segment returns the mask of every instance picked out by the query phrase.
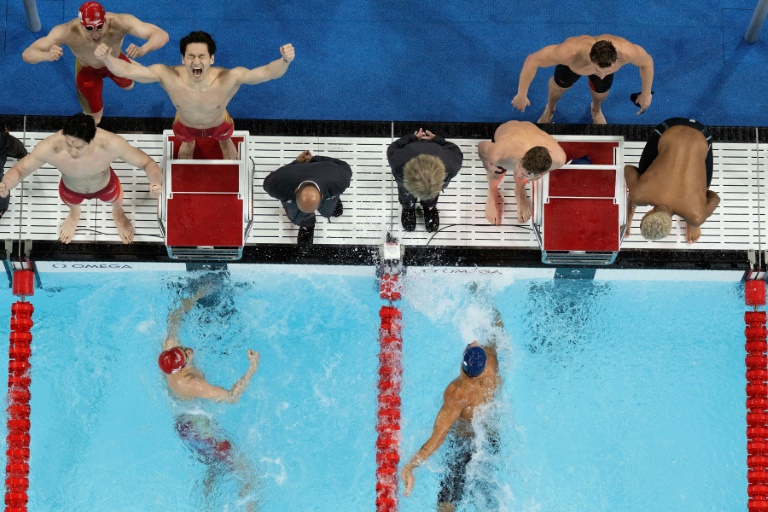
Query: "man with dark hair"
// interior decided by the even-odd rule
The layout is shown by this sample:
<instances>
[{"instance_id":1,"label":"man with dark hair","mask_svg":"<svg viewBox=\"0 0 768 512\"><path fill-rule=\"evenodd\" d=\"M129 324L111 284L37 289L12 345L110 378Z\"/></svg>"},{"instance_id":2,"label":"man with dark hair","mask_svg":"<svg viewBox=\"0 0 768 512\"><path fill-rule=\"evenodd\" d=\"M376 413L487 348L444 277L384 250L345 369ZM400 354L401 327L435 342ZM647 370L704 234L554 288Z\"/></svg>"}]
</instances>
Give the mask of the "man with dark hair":
<instances>
[{"instance_id":1,"label":"man with dark hair","mask_svg":"<svg viewBox=\"0 0 768 512\"><path fill-rule=\"evenodd\" d=\"M205 493L207 498L221 478L231 473L239 480L239 496L245 501L245 510L256 511L257 501L253 494L257 481L254 469L242 453L234 447L213 416L202 413L198 404L184 412L184 403L195 399L233 404L237 403L257 371L260 361L260 353L249 348L246 353L249 365L245 373L229 390L209 383L203 373L193 365L194 350L182 344L179 335L183 319L197 304L199 300L213 292L214 288L209 285L200 288L194 295L182 299L178 307L170 311L168 318L168 333L163 345L163 350L158 358L158 364L174 397L180 402L176 407L175 430L184 443L200 461L207 466Z\"/></svg>"},{"instance_id":2,"label":"man with dark hair","mask_svg":"<svg viewBox=\"0 0 768 512\"><path fill-rule=\"evenodd\" d=\"M629 236L631 223L637 205L654 205L641 220L640 229L643 237L649 240L664 239L670 232L672 215L678 215L686 221L686 238L688 243L695 243L700 238L702 225L718 206L720 199L718 195L709 189L713 175L712 136L707 127L692 119L682 118L671 118L657 126L643 150L638 166L625 165L625 178L629 194L628 201L628 220L625 236Z\"/></svg>"},{"instance_id":3,"label":"man with dark hair","mask_svg":"<svg viewBox=\"0 0 768 512\"><path fill-rule=\"evenodd\" d=\"M123 190L119 180L111 167L111 163L118 159L144 170L150 181L149 193L154 197L159 197L162 190L162 172L158 165L143 151L130 145L124 138L97 127L92 116L80 113L67 119L63 129L40 142L31 153L14 165L5 175L0 183L0 197L8 197L9 191L37 169L46 164L56 167L62 175L58 193L63 201L71 210L61 226L59 240L68 245L75 233L81 212L80 204L83 200L97 198L112 205L112 214L120 239L127 244L133 241L134 229L122 208Z\"/></svg>"},{"instance_id":4,"label":"man with dark hair","mask_svg":"<svg viewBox=\"0 0 768 512\"><path fill-rule=\"evenodd\" d=\"M640 108L638 114L642 113L650 106L652 99L652 85L654 73L653 60L643 48L617 36L604 34L599 36L590 36L586 35L568 38L563 43L547 46L531 54L526 58L520 75L517 93L511 104L522 112L530 103L527 96L529 88L538 68L556 66L554 73L548 84L548 103L537 123L550 123L556 109L556 105L563 93L569 88L583 75L588 75L592 99L591 112L594 124L607 124L600 107L608 94L613 81L613 74L625 64L633 64L639 68L641 83L641 91L635 100Z\"/></svg>"},{"instance_id":5,"label":"man with dark hair","mask_svg":"<svg viewBox=\"0 0 768 512\"><path fill-rule=\"evenodd\" d=\"M290 221L299 227L298 244L300 251L305 252L312 248L316 218L315 211L326 218L342 216L343 212L343 205L339 197L350 185L352 173L350 166L344 161L330 157L314 156L308 151L303 151L296 160L270 173L265 179L263 185L264 190L272 197L280 200Z\"/></svg>"},{"instance_id":6,"label":"man with dark hair","mask_svg":"<svg viewBox=\"0 0 768 512\"><path fill-rule=\"evenodd\" d=\"M564 151L553 137L529 122L510 121L498 127L491 142L483 141L478 144L478 153L487 173L488 189L486 204L486 218L494 225L501 225L504 208L504 203L498 187L506 175L508 170L512 169L515 182L515 195L517 202L517 219L519 223L527 222L531 215L531 204L526 194L525 187L527 182L539 179L548 171L562 167L566 162L566 156Z\"/></svg>"},{"instance_id":7,"label":"man with dark hair","mask_svg":"<svg viewBox=\"0 0 768 512\"><path fill-rule=\"evenodd\" d=\"M493 401L497 390L502 385L497 356L497 337L503 332L504 326L498 311L492 304L493 325L488 342L484 347L475 340L464 349L459 376L448 385L443 395L443 403L436 417L431 436L402 469L400 475L405 488L404 493L406 497L410 496L415 484L414 469L426 461L447 440L452 449L446 455L446 472L441 479L441 486L438 498L438 512L453 512L457 504L463 497L467 479L467 467L472 460L475 450L475 441L478 436L486 437L493 450L498 452L499 440L495 433L490 431L480 432L473 421L477 409ZM476 284L472 282L471 289L476 292Z\"/></svg>"},{"instance_id":8,"label":"man with dark hair","mask_svg":"<svg viewBox=\"0 0 768 512\"><path fill-rule=\"evenodd\" d=\"M27 155L26 149L21 141L9 133L8 128L0 121L0 127L3 127L0 131L0 180L4 175L4 167L9 156L19 161ZM0 199L0 219L6 213L10 200L10 193L5 197Z\"/></svg>"},{"instance_id":9,"label":"man with dark hair","mask_svg":"<svg viewBox=\"0 0 768 512\"><path fill-rule=\"evenodd\" d=\"M424 214L425 227L428 232L435 232L439 227L439 213L436 206L440 192L445 189L461 168L463 155L458 146L427 130L420 129L399 139L390 145L387 152L387 158L398 187L399 201L402 207L401 222L404 230L410 232L416 229L416 203L420 201Z\"/></svg>"},{"instance_id":10,"label":"man with dark hair","mask_svg":"<svg viewBox=\"0 0 768 512\"><path fill-rule=\"evenodd\" d=\"M98 125L103 115L102 91L104 78L109 78L121 88L127 90L134 86L131 80L116 77L93 55L95 48L102 44L108 47L112 54L125 61L141 57L164 46L169 40L168 34L157 26L145 23L131 15L106 12L98 2L88 1L81 5L77 18L53 28L48 35L36 41L22 53L25 62L35 64L44 61L55 61L62 57L63 53L61 46L65 45L69 47L76 57L76 85L80 103L84 113L93 115ZM126 35L131 35L147 41L141 46L130 44L123 55L121 51L123 40Z\"/></svg>"},{"instance_id":11,"label":"man with dark hair","mask_svg":"<svg viewBox=\"0 0 768 512\"><path fill-rule=\"evenodd\" d=\"M110 48L104 45L99 46L94 53L95 58L105 63L108 69L116 75L142 83L160 82L178 111L173 126L174 134L182 143L178 153L180 159L192 159L196 139L211 138L219 141L225 159L238 159L237 151L231 139L235 124L225 108L242 84L253 85L282 77L295 57L295 53L291 43L280 47L281 57L266 65L251 69L240 67L229 69L213 66L216 46L210 35L198 30L183 38L180 47L182 55L182 66L169 66L158 64L146 67L134 62L126 62L113 56Z\"/></svg>"}]
</instances>

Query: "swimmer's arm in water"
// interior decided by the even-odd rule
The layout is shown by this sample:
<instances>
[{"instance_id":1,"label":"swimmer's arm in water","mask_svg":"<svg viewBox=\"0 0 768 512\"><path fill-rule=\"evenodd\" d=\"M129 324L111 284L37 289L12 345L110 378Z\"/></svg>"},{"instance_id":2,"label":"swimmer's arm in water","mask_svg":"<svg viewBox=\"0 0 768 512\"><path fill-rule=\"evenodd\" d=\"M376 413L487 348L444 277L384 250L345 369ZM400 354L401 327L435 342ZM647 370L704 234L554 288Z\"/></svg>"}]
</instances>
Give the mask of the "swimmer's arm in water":
<instances>
[{"instance_id":1,"label":"swimmer's arm in water","mask_svg":"<svg viewBox=\"0 0 768 512\"><path fill-rule=\"evenodd\" d=\"M60 59L63 55L63 51L61 45L65 44L66 35L69 28L67 24L64 24L56 26L44 37L37 40L22 53L22 57L24 61L31 64L35 64L45 61L55 61Z\"/></svg>"},{"instance_id":2,"label":"swimmer's arm in water","mask_svg":"<svg viewBox=\"0 0 768 512\"><path fill-rule=\"evenodd\" d=\"M129 14L118 14L120 24L126 28L128 34L146 40L145 44L141 46L130 44L126 50L125 55L132 59L141 57L152 51L162 48L169 40L169 34L157 26L144 22Z\"/></svg>"},{"instance_id":3,"label":"swimmer's arm in water","mask_svg":"<svg viewBox=\"0 0 768 512\"><path fill-rule=\"evenodd\" d=\"M167 66L159 64L155 64L148 67L142 65L134 61L128 62L111 55L111 48L103 43L98 46L94 52L94 57L99 60L103 61L106 67L114 74L120 77L130 79L142 83L150 83L161 82L172 73L171 68Z\"/></svg>"},{"instance_id":4,"label":"swimmer's arm in water","mask_svg":"<svg viewBox=\"0 0 768 512\"><path fill-rule=\"evenodd\" d=\"M247 387L251 379L256 372L258 368L260 360L260 354L254 350L248 349L247 354L250 364L248 369L245 374L241 377L229 391L222 388L205 383L210 389L208 390L209 396L196 395L202 398L206 398L213 401L230 403L232 404L237 403Z\"/></svg>"},{"instance_id":5,"label":"swimmer's arm in water","mask_svg":"<svg viewBox=\"0 0 768 512\"><path fill-rule=\"evenodd\" d=\"M195 307L199 299L211 293L215 289L211 284L200 288L193 296L182 298L180 306L170 311L167 318L168 334L166 341L166 346L171 339L176 341L170 345L165 349L181 344L178 340L178 336L184 316Z\"/></svg>"},{"instance_id":6,"label":"swimmer's arm in water","mask_svg":"<svg viewBox=\"0 0 768 512\"><path fill-rule=\"evenodd\" d=\"M235 75L237 85L254 85L271 80L277 79L283 76L286 72L290 64L295 59L295 51L291 43L289 43L280 47L281 58L275 60L266 65L251 69L240 67L235 68L229 71Z\"/></svg>"},{"instance_id":7,"label":"swimmer's arm in water","mask_svg":"<svg viewBox=\"0 0 768 512\"><path fill-rule=\"evenodd\" d=\"M403 468L401 471L401 478L405 487L405 497L409 496L415 484L415 478L413 475L413 469L421 464L426 460L441 446L450 430L459 417L462 409L462 405L457 396L457 392L454 384L450 384L444 394L444 402L436 418L431 437L425 443L421 448Z\"/></svg>"}]
</instances>

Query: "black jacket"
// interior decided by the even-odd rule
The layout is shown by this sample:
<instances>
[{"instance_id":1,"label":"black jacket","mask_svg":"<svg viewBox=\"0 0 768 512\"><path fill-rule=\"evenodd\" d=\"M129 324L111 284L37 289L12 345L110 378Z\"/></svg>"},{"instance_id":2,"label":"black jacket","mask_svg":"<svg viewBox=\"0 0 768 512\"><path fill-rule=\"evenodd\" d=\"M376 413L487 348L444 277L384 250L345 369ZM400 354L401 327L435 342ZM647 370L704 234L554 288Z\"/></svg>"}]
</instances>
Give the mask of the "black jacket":
<instances>
[{"instance_id":1,"label":"black jacket","mask_svg":"<svg viewBox=\"0 0 768 512\"><path fill-rule=\"evenodd\" d=\"M269 174L265 179L263 185L264 190L271 196L283 202L293 203L296 198L296 189L303 181L311 181L316 183L324 201L334 200L346 190L350 185L352 173L350 166L344 161L330 157L318 156L313 156L310 162L302 163L294 161Z\"/></svg>"},{"instance_id":2,"label":"black jacket","mask_svg":"<svg viewBox=\"0 0 768 512\"><path fill-rule=\"evenodd\" d=\"M403 181L403 168L410 159L422 154L432 155L440 159L446 167L446 175L443 185L443 190L460 171L463 160L463 155L460 149L456 144L447 141L442 137L436 134L433 140L418 140L415 135L411 134L399 139L391 144L387 151L387 157L393 175L398 183L402 185Z\"/></svg>"}]
</instances>

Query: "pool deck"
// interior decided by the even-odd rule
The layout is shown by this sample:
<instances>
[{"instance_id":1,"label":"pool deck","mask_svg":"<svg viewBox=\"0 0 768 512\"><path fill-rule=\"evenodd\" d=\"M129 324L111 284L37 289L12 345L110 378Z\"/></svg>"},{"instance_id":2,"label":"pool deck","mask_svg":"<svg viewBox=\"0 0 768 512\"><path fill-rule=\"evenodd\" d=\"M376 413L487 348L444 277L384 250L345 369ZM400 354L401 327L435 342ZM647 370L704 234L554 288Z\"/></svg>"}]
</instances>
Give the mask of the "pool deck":
<instances>
[{"instance_id":1,"label":"pool deck","mask_svg":"<svg viewBox=\"0 0 768 512\"><path fill-rule=\"evenodd\" d=\"M485 218L486 177L476 150L480 138L449 137L464 151L464 167L439 199L441 230L435 234L425 232L421 215L415 233L402 232L396 186L387 164L386 151L394 137L303 135L250 135L249 155L253 165L254 220L243 259L268 261L347 262L357 259L353 254L338 258L338 252L362 252L359 263L368 263L387 231L392 231L407 248L412 264L425 264L439 260L444 264L526 265L541 260L538 244L530 226L517 226L513 185L508 180L500 186L507 205L503 226L491 226ZM624 241L618 263L633 266L658 266L665 262L684 267L703 268L742 265L748 270L747 252L758 250L767 234L763 177L768 155L767 142L719 142L715 131L714 154L715 173L711 187L723 199L715 212L702 227L702 239L692 247L685 242L685 223L675 217L671 235L662 241L648 242L639 237L639 222L647 207L639 207L632 225L633 235ZM124 209L137 230L133 246L121 245L107 204L95 200L85 202L75 242L69 246L58 243L58 227L69 212L58 196L59 172L47 165L25 180L22 197L21 187L14 190L8 213L0 220L0 234L4 240L32 240L37 257L82 257L82 253L113 260L124 258L162 260L165 251L157 218L157 201L148 196L148 181L143 172L119 161L113 166L125 189ZM295 246L297 228L286 219L280 203L263 192L262 184L266 174L291 161L306 148L315 154L339 158L349 163L353 171L352 185L342 196L345 214L331 222L319 218L315 232L315 251L307 257L298 256ZM143 149L159 163L162 158L162 136L158 133L119 133L132 144ZM643 140L624 140L625 163L636 164L644 146ZM13 131L30 149L52 132L41 130L25 132ZM9 159L6 170L15 162Z\"/></svg>"}]
</instances>

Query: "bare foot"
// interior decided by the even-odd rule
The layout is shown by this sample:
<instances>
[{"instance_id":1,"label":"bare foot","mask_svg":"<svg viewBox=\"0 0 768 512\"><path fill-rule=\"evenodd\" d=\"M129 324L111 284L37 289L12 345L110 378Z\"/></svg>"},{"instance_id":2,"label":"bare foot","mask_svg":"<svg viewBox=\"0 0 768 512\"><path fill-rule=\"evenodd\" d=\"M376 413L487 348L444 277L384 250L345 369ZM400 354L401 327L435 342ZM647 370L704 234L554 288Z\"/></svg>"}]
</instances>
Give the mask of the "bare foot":
<instances>
[{"instance_id":1,"label":"bare foot","mask_svg":"<svg viewBox=\"0 0 768 512\"><path fill-rule=\"evenodd\" d=\"M220 142L220 146L223 154L223 159L228 160L239 160L238 152L232 140L228 139Z\"/></svg>"},{"instance_id":2,"label":"bare foot","mask_svg":"<svg viewBox=\"0 0 768 512\"><path fill-rule=\"evenodd\" d=\"M129 244L133 241L134 235L134 229L130 221L125 214L121 206L116 203L113 206L112 213L117 229L119 235L124 244Z\"/></svg>"},{"instance_id":3,"label":"bare foot","mask_svg":"<svg viewBox=\"0 0 768 512\"><path fill-rule=\"evenodd\" d=\"M192 159L194 151L195 146L195 142L194 141L190 142L186 142L182 143L179 149L178 154L178 159Z\"/></svg>"},{"instance_id":4,"label":"bare foot","mask_svg":"<svg viewBox=\"0 0 768 512\"><path fill-rule=\"evenodd\" d=\"M701 228L692 226L687 224L686 227L686 239L688 244L692 244L698 241L701 235Z\"/></svg>"},{"instance_id":5,"label":"bare foot","mask_svg":"<svg viewBox=\"0 0 768 512\"><path fill-rule=\"evenodd\" d=\"M74 236L81 213L81 207L74 205L70 206L70 211L60 228L59 240L66 244L70 243Z\"/></svg>"},{"instance_id":6,"label":"bare foot","mask_svg":"<svg viewBox=\"0 0 768 512\"><path fill-rule=\"evenodd\" d=\"M489 222L494 225L500 225L504 209L504 203L503 198L498 188L488 190L486 205L486 217Z\"/></svg>"},{"instance_id":7,"label":"bare foot","mask_svg":"<svg viewBox=\"0 0 768 512\"><path fill-rule=\"evenodd\" d=\"M521 194L516 194L517 204L517 213L518 223L526 223L531 217L531 204L525 192Z\"/></svg>"},{"instance_id":8,"label":"bare foot","mask_svg":"<svg viewBox=\"0 0 768 512\"><path fill-rule=\"evenodd\" d=\"M624 233L623 238L627 238L630 236L631 230L631 221L628 221Z\"/></svg>"},{"instance_id":9,"label":"bare foot","mask_svg":"<svg viewBox=\"0 0 768 512\"><path fill-rule=\"evenodd\" d=\"M545 107L544 111L538 120L537 123L542 124L547 124L551 123L551 121L555 112L555 108L550 110L548 106L546 107Z\"/></svg>"},{"instance_id":10,"label":"bare foot","mask_svg":"<svg viewBox=\"0 0 768 512\"><path fill-rule=\"evenodd\" d=\"M604 116L600 107L598 107L596 111L594 108L594 103L591 106L591 113L593 121L593 124L600 125L608 124Z\"/></svg>"}]
</instances>

